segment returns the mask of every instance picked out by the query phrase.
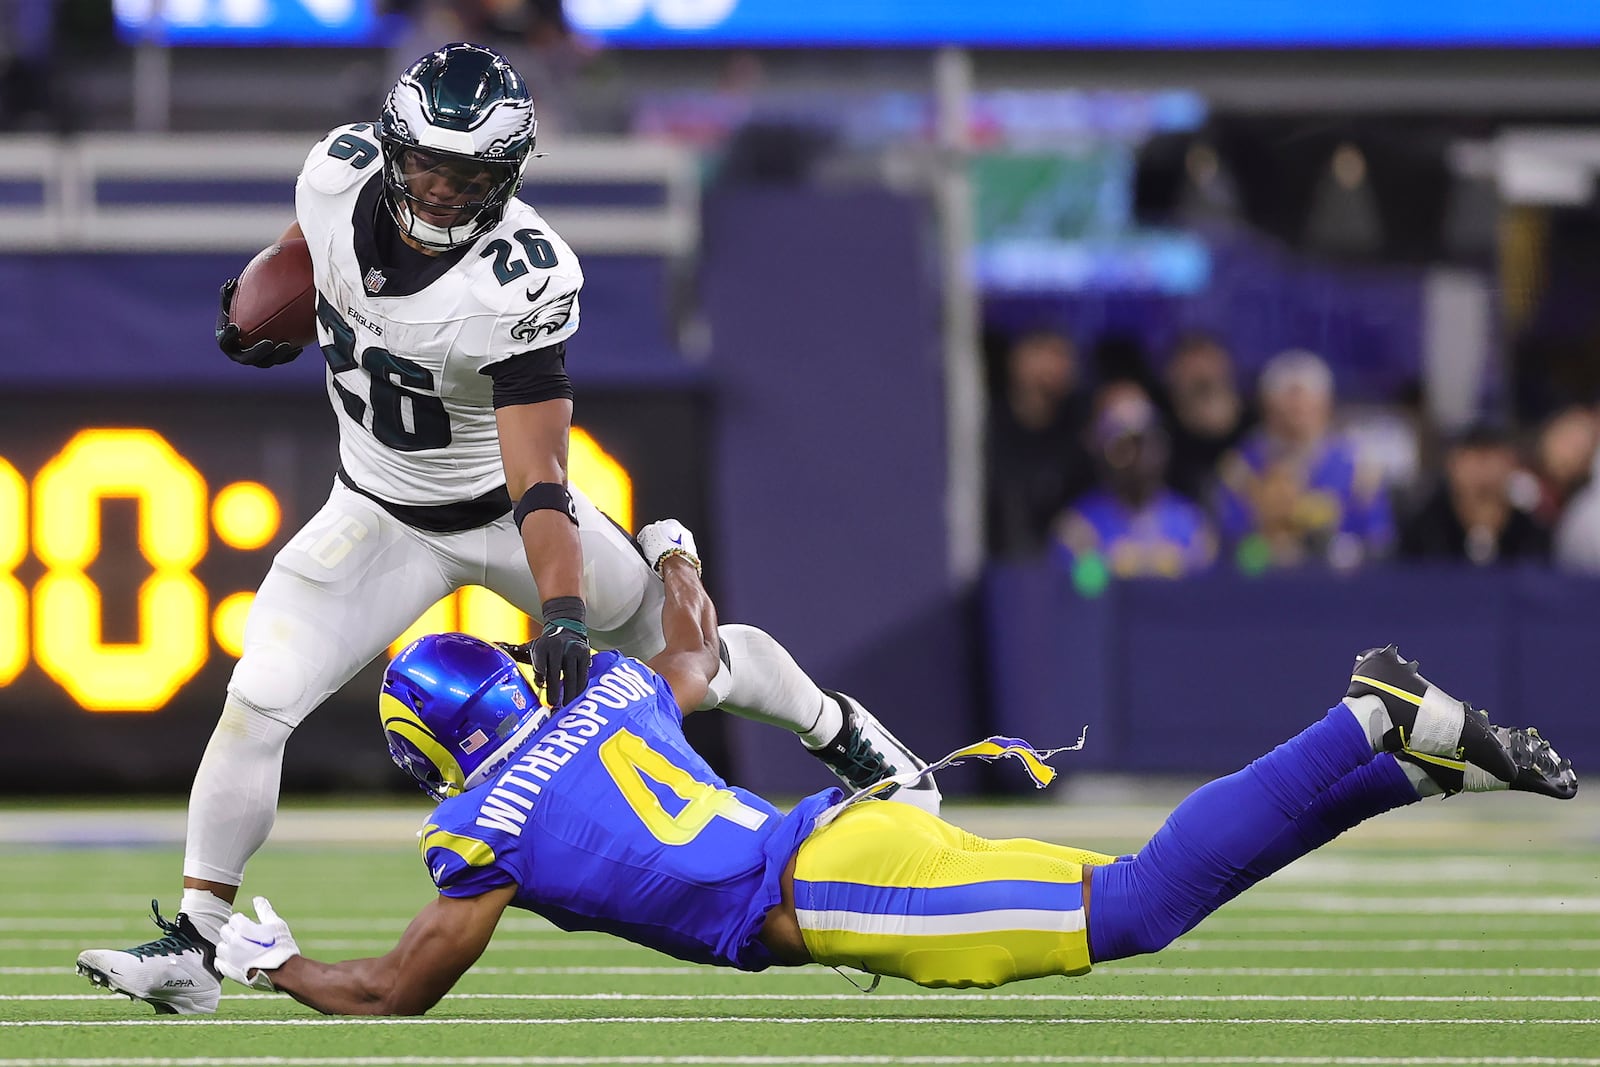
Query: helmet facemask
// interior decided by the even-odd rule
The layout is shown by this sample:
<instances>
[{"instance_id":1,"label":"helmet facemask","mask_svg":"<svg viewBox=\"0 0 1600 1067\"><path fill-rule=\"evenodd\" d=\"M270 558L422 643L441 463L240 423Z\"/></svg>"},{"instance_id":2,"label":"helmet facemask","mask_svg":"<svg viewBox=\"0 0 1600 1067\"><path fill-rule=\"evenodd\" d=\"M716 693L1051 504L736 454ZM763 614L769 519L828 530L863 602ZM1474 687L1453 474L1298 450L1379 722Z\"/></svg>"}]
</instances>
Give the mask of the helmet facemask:
<instances>
[{"instance_id":1,"label":"helmet facemask","mask_svg":"<svg viewBox=\"0 0 1600 1067\"><path fill-rule=\"evenodd\" d=\"M467 244L498 224L521 183L524 160L497 161L421 148L385 138L383 142L386 203L397 226L410 239L432 251L444 251Z\"/></svg>"}]
</instances>

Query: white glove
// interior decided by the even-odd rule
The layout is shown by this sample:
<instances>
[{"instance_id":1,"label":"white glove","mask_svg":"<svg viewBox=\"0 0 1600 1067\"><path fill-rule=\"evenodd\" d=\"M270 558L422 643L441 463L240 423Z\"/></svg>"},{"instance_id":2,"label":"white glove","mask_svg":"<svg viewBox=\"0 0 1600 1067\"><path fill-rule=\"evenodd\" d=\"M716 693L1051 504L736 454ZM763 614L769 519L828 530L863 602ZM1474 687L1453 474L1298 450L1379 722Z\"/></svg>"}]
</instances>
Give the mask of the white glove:
<instances>
[{"instance_id":1,"label":"white glove","mask_svg":"<svg viewBox=\"0 0 1600 1067\"><path fill-rule=\"evenodd\" d=\"M215 963L218 971L230 979L253 988L269 991L276 990L267 972L275 969L300 952L287 923L278 917L267 898L258 896L252 900L259 921L253 921L243 913L234 913L221 932L215 952Z\"/></svg>"},{"instance_id":2,"label":"white glove","mask_svg":"<svg viewBox=\"0 0 1600 1067\"><path fill-rule=\"evenodd\" d=\"M648 524L639 531L636 540L647 561L659 575L663 561L672 556L682 556L690 562L698 574L701 570L701 563L692 532L676 519L665 519Z\"/></svg>"}]
</instances>

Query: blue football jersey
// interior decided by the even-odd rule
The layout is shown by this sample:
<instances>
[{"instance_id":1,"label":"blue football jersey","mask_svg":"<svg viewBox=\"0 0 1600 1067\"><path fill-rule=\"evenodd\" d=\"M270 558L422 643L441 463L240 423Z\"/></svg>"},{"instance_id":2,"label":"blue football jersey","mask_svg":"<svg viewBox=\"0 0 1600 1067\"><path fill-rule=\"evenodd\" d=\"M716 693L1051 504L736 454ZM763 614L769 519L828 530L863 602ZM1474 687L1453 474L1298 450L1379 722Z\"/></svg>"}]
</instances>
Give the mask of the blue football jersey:
<instances>
[{"instance_id":1,"label":"blue football jersey","mask_svg":"<svg viewBox=\"0 0 1600 1067\"><path fill-rule=\"evenodd\" d=\"M842 797L836 788L807 797L786 816L758 795L727 785L685 741L680 715L667 682L642 663L613 651L594 655L589 687L530 737L495 778L439 805L422 833L421 849L434 882L445 896L471 897L511 883L518 887L512 905L543 915L562 929L606 931L687 961L760 970L773 960L756 938L765 915L780 899L779 877L820 813Z\"/></svg>"}]
</instances>

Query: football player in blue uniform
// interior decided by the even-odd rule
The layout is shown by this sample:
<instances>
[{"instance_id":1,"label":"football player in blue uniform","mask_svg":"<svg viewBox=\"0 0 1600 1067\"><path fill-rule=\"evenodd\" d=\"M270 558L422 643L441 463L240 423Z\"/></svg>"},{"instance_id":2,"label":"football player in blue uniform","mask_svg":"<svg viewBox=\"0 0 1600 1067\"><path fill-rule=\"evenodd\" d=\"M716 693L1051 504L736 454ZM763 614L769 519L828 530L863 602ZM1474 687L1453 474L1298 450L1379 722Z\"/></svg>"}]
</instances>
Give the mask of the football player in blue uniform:
<instances>
[{"instance_id":1,"label":"football player in blue uniform","mask_svg":"<svg viewBox=\"0 0 1600 1067\"><path fill-rule=\"evenodd\" d=\"M257 988L280 990L325 1013L414 1015L436 1004L484 951L506 907L535 911L565 930L604 930L681 959L751 970L813 962L906 978L927 986L990 986L1028 977L1086 974L1093 963L1156 951L1253 883L1373 814L1440 792L1517 788L1568 798L1577 791L1574 773L1533 730L1505 730L1429 683L1390 646L1359 657L1346 697L1315 724L1243 769L1192 793L1137 855L1118 857L1030 840L985 841L909 804L824 790L785 813L751 792L725 784L685 742L680 717L695 708L718 665L715 610L701 585L692 535L671 520L644 528L638 542L665 582L665 650L645 664L614 651L597 655L589 685L577 699L555 710L541 705L524 666L498 647L459 634L417 640L389 665L380 697L382 721L393 759L440 802L420 835L424 861L439 891L385 956L328 964L307 959L266 898L255 898L256 918L232 915L215 952L221 973ZM1047 771L1019 741L992 739L962 753L1019 755L1037 771Z\"/></svg>"}]
</instances>

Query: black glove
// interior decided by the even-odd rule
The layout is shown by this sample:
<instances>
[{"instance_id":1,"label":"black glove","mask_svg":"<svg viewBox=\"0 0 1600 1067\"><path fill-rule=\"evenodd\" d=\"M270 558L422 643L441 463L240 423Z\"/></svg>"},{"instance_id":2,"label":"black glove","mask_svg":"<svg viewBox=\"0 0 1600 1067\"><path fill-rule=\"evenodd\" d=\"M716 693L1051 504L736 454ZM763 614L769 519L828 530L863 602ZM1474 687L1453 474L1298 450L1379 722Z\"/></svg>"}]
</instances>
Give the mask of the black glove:
<instances>
[{"instance_id":1,"label":"black glove","mask_svg":"<svg viewBox=\"0 0 1600 1067\"><path fill-rule=\"evenodd\" d=\"M559 597L546 601L542 607L546 623L539 637L527 644L516 646L500 645L514 658L533 666L536 684L544 689L546 705L555 710L578 697L588 685L591 655L583 600L578 597Z\"/></svg>"},{"instance_id":2,"label":"black glove","mask_svg":"<svg viewBox=\"0 0 1600 1067\"><path fill-rule=\"evenodd\" d=\"M236 363L261 368L265 368L289 362L297 357L302 349L291 344L263 339L247 349L241 346L239 329L230 319L230 308L233 296L237 288L237 279L229 279L220 289L220 308L216 322L216 338L220 349Z\"/></svg>"}]
</instances>

